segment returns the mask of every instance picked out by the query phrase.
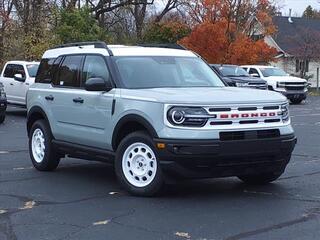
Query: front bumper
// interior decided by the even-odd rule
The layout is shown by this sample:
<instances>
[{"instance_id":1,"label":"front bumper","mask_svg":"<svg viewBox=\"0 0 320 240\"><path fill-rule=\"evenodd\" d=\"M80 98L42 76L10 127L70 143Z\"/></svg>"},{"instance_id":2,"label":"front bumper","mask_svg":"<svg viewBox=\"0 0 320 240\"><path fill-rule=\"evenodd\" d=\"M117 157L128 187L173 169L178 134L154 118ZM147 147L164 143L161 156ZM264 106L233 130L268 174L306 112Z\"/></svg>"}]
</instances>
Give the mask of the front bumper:
<instances>
[{"instance_id":1,"label":"front bumper","mask_svg":"<svg viewBox=\"0 0 320 240\"><path fill-rule=\"evenodd\" d=\"M291 154L297 141L293 134L277 137L262 139L255 139L249 134L248 139L242 140L228 140L224 141L218 140L179 140L155 139L155 143L164 143L166 148L158 150L158 154L161 166L164 172L169 175L174 177L195 178L222 177L237 176L251 174L257 174L265 172L283 172L290 159Z\"/></svg>"},{"instance_id":2,"label":"front bumper","mask_svg":"<svg viewBox=\"0 0 320 240\"><path fill-rule=\"evenodd\" d=\"M301 100L305 100L307 97L307 92L295 91L285 91L287 92L282 91L279 93L281 93L289 99L292 100L290 99Z\"/></svg>"}]
</instances>

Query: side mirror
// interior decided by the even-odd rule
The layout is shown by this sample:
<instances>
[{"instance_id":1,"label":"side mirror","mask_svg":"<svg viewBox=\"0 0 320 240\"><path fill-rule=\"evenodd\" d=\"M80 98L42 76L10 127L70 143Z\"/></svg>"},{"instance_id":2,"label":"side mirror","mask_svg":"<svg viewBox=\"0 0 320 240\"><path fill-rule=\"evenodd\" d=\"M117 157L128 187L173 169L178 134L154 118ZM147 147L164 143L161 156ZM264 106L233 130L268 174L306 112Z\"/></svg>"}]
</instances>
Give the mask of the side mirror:
<instances>
[{"instance_id":1,"label":"side mirror","mask_svg":"<svg viewBox=\"0 0 320 240\"><path fill-rule=\"evenodd\" d=\"M255 77L259 78L260 77L259 74L255 73L251 73L253 74L249 74L253 77Z\"/></svg>"},{"instance_id":2,"label":"side mirror","mask_svg":"<svg viewBox=\"0 0 320 240\"><path fill-rule=\"evenodd\" d=\"M16 74L15 73L14 78L15 81L24 82L25 80L25 78L21 75L23 74Z\"/></svg>"},{"instance_id":3,"label":"side mirror","mask_svg":"<svg viewBox=\"0 0 320 240\"><path fill-rule=\"evenodd\" d=\"M105 81L105 80L99 77L95 78L89 78L85 83L85 89L88 91L109 91L113 88L110 81L106 82Z\"/></svg>"}]
</instances>

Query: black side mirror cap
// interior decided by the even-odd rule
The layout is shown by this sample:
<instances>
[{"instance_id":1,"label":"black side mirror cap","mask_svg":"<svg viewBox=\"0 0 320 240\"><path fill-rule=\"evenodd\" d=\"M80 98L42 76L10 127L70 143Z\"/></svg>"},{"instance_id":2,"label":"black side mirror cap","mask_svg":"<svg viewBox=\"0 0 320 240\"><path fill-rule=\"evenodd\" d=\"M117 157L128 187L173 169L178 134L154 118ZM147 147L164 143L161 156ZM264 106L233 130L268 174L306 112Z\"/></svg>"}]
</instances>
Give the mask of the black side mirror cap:
<instances>
[{"instance_id":1,"label":"black side mirror cap","mask_svg":"<svg viewBox=\"0 0 320 240\"><path fill-rule=\"evenodd\" d=\"M107 81L107 82L102 78L98 77L96 78L89 78L85 83L85 89L88 91L109 91L113 88L110 81Z\"/></svg>"}]
</instances>

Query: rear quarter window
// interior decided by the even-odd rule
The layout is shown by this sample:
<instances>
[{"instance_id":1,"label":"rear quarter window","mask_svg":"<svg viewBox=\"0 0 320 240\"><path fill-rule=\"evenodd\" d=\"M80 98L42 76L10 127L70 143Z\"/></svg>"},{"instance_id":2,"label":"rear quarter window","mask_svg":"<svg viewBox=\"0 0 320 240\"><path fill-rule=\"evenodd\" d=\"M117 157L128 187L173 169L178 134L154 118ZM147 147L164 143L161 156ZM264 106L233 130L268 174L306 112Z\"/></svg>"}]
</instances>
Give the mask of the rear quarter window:
<instances>
[{"instance_id":1,"label":"rear quarter window","mask_svg":"<svg viewBox=\"0 0 320 240\"><path fill-rule=\"evenodd\" d=\"M54 58L50 59L42 59L36 76L35 82L38 83L51 83L52 81L53 71L52 73L53 68L53 64L55 60Z\"/></svg>"}]
</instances>

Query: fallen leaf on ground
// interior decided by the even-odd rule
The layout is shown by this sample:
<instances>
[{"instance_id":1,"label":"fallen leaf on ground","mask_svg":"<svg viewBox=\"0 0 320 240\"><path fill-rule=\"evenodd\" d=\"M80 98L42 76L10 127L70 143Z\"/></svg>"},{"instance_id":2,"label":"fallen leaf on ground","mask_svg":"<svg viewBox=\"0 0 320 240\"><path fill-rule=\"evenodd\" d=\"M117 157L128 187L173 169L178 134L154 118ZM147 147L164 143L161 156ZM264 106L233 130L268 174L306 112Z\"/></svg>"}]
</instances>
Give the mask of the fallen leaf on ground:
<instances>
[{"instance_id":1,"label":"fallen leaf on ground","mask_svg":"<svg viewBox=\"0 0 320 240\"><path fill-rule=\"evenodd\" d=\"M34 207L35 203L35 201L30 201L26 202L24 206L21 208L20 209L20 210L31 209Z\"/></svg>"},{"instance_id":2,"label":"fallen leaf on ground","mask_svg":"<svg viewBox=\"0 0 320 240\"><path fill-rule=\"evenodd\" d=\"M109 223L111 221L107 220L105 220L103 221L94 222L93 224L94 226L101 225L105 225Z\"/></svg>"},{"instance_id":3,"label":"fallen leaf on ground","mask_svg":"<svg viewBox=\"0 0 320 240\"><path fill-rule=\"evenodd\" d=\"M182 238L190 239L191 238L189 234L190 233L182 232L176 232L175 235Z\"/></svg>"},{"instance_id":4,"label":"fallen leaf on ground","mask_svg":"<svg viewBox=\"0 0 320 240\"><path fill-rule=\"evenodd\" d=\"M109 192L109 196L110 195L120 194L118 192Z\"/></svg>"},{"instance_id":5,"label":"fallen leaf on ground","mask_svg":"<svg viewBox=\"0 0 320 240\"><path fill-rule=\"evenodd\" d=\"M4 210L0 209L0 214L8 213L7 212L7 210Z\"/></svg>"}]
</instances>

